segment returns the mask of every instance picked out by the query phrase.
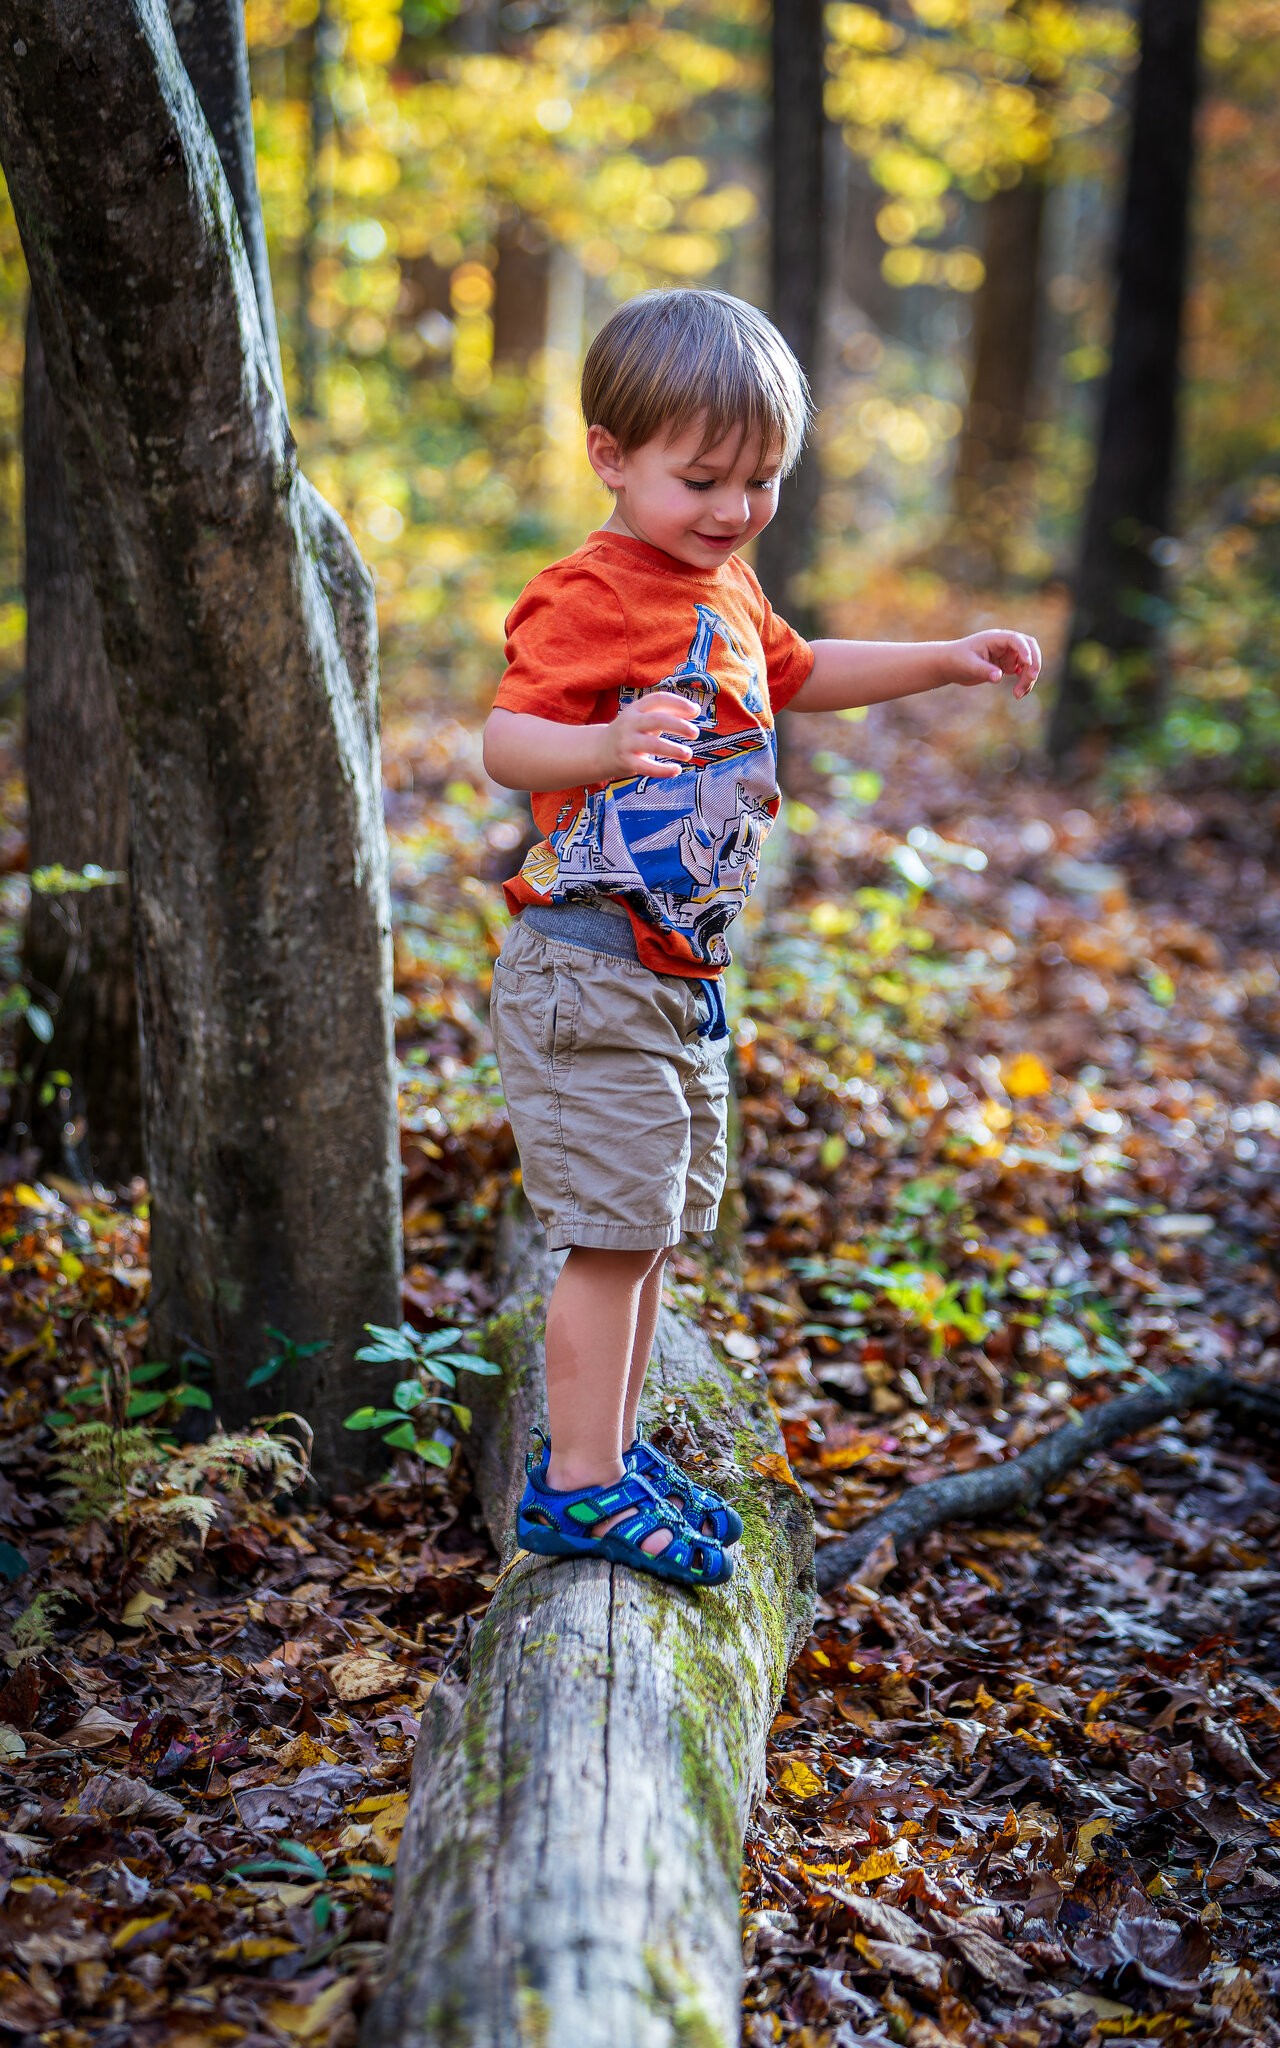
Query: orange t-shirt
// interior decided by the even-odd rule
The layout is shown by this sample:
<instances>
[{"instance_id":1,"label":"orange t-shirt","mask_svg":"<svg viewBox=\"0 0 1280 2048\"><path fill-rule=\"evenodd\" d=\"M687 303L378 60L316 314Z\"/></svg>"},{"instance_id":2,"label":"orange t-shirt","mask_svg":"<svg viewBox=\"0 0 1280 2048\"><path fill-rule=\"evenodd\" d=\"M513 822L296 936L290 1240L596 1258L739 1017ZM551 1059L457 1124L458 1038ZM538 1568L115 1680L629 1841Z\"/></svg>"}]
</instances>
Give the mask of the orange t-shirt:
<instances>
[{"instance_id":1,"label":"orange t-shirt","mask_svg":"<svg viewBox=\"0 0 1280 2048\"><path fill-rule=\"evenodd\" d=\"M513 915L529 904L613 899L629 911L641 963L657 972L700 978L721 974L730 957L724 933L754 887L762 843L779 807L773 715L799 691L814 665L812 647L774 614L750 568L736 555L712 571L689 566L630 536L603 530L529 582L506 622L508 667L496 693L495 706L570 724L609 723L623 704L656 689L688 696L699 731L692 761L674 778L643 777L531 795L535 824L546 835L503 889Z\"/></svg>"}]
</instances>

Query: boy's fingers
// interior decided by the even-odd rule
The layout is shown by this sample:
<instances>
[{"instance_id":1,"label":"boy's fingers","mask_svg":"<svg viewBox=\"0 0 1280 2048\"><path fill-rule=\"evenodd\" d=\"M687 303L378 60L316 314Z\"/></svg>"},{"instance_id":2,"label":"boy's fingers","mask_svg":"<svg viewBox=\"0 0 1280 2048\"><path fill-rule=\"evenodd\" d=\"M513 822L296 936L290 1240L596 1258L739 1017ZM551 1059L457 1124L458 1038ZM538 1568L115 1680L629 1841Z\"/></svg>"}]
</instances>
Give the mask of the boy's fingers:
<instances>
[{"instance_id":1,"label":"boy's fingers","mask_svg":"<svg viewBox=\"0 0 1280 2048\"><path fill-rule=\"evenodd\" d=\"M698 728L694 722L677 714L648 709L639 718L640 728L646 732L654 730L658 731L679 730L687 733L692 737L696 737Z\"/></svg>"}]
</instances>

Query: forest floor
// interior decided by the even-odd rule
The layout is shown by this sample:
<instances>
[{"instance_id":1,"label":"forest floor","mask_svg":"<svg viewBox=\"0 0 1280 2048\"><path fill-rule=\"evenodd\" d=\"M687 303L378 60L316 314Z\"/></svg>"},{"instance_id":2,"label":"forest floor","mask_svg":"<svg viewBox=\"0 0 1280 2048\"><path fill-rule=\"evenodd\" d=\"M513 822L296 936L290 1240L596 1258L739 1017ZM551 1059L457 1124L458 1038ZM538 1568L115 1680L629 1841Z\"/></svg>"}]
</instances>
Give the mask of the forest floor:
<instances>
[{"instance_id":1,"label":"forest floor","mask_svg":"<svg viewBox=\"0 0 1280 2048\"><path fill-rule=\"evenodd\" d=\"M793 763L790 878L732 991L742 1131L738 1237L707 1327L744 1370L766 1373L822 1543L930 1476L996 1463L1171 1363L1211 1360L1273 1384L1280 1376L1280 972L1275 798L1065 791L1044 783L1024 756L1034 718L988 692L959 693L853 720L804 721L813 761ZM56 2047L353 2042L384 1940L417 1715L457 1631L483 1609L495 1570L459 1457L444 1475L400 1457L387 1482L324 1510L178 1466L158 1430L174 1397L145 1373L146 1201L91 1193L12 1161L0 1197L0 1516L10 1654L0 1681L0 2028ZM1127 2035L1171 2043L1280 2042L1280 1451L1203 1414L1113 1446L1016 1520L943 1532L823 1601L772 1734L768 1784L744 1862L748 2048L961 2043L1078 2048ZM497 889L522 829L480 776L475 732L401 712L386 731L402 1042L408 1317L422 1329L484 1333L492 1227L516 1166L484 1022L488 964L504 923ZM849 631L957 632L980 622L885 594ZM122 1497L111 1403L132 1402L132 1475ZM92 1416L100 1384L103 1456L48 1415ZM207 1501L205 1538L171 1506L184 1484ZM677 1256L672 1285L688 1307L698 1266Z\"/></svg>"}]
</instances>

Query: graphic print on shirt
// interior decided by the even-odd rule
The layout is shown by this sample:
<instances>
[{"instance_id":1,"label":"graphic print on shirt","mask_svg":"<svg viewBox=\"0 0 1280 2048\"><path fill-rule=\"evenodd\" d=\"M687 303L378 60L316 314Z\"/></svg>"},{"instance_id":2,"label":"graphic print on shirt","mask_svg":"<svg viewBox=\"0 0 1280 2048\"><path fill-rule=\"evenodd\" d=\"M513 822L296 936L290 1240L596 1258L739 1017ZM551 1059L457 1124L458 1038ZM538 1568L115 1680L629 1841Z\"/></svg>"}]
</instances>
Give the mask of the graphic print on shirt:
<instances>
[{"instance_id":1,"label":"graphic print on shirt","mask_svg":"<svg viewBox=\"0 0 1280 2048\"><path fill-rule=\"evenodd\" d=\"M723 618L709 605L697 603L691 644L683 664L655 685L621 689L619 707L658 689L687 697L698 729L690 762L676 777L633 776L587 794L584 803L531 852L520 871L534 890L558 904L608 895L624 899L647 924L684 936L697 959L714 967L726 964L730 955L723 935L754 887L761 848L778 799L774 731L757 721L729 733L717 731L719 683L710 669L718 644L740 669L740 703L753 721L766 712L757 671Z\"/></svg>"}]
</instances>

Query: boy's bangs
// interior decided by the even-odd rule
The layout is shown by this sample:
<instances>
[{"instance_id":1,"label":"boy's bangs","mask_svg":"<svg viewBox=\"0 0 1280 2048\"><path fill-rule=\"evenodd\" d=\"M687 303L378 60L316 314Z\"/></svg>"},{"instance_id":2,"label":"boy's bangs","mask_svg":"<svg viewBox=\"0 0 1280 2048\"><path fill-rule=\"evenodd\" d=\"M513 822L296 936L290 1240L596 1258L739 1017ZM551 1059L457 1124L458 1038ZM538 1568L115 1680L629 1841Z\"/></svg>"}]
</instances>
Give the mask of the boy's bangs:
<instances>
[{"instance_id":1,"label":"boy's bangs","mask_svg":"<svg viewBox=\"0 0 1280 2048\"><path fill-rule=\"evenodd\" d=\"M618 309L592 343L584 368L582 398L587 423L607 427L625 453L661 435L671 440L700 420L703 434L695 461L724 440L735 438L737 450L755 443L762 468L775 462L785 476L799 459L811 412L808 388L800 366L777 329L754 308L726 294L697 288L647 293Z\"/></svg>"}]
</instances>

